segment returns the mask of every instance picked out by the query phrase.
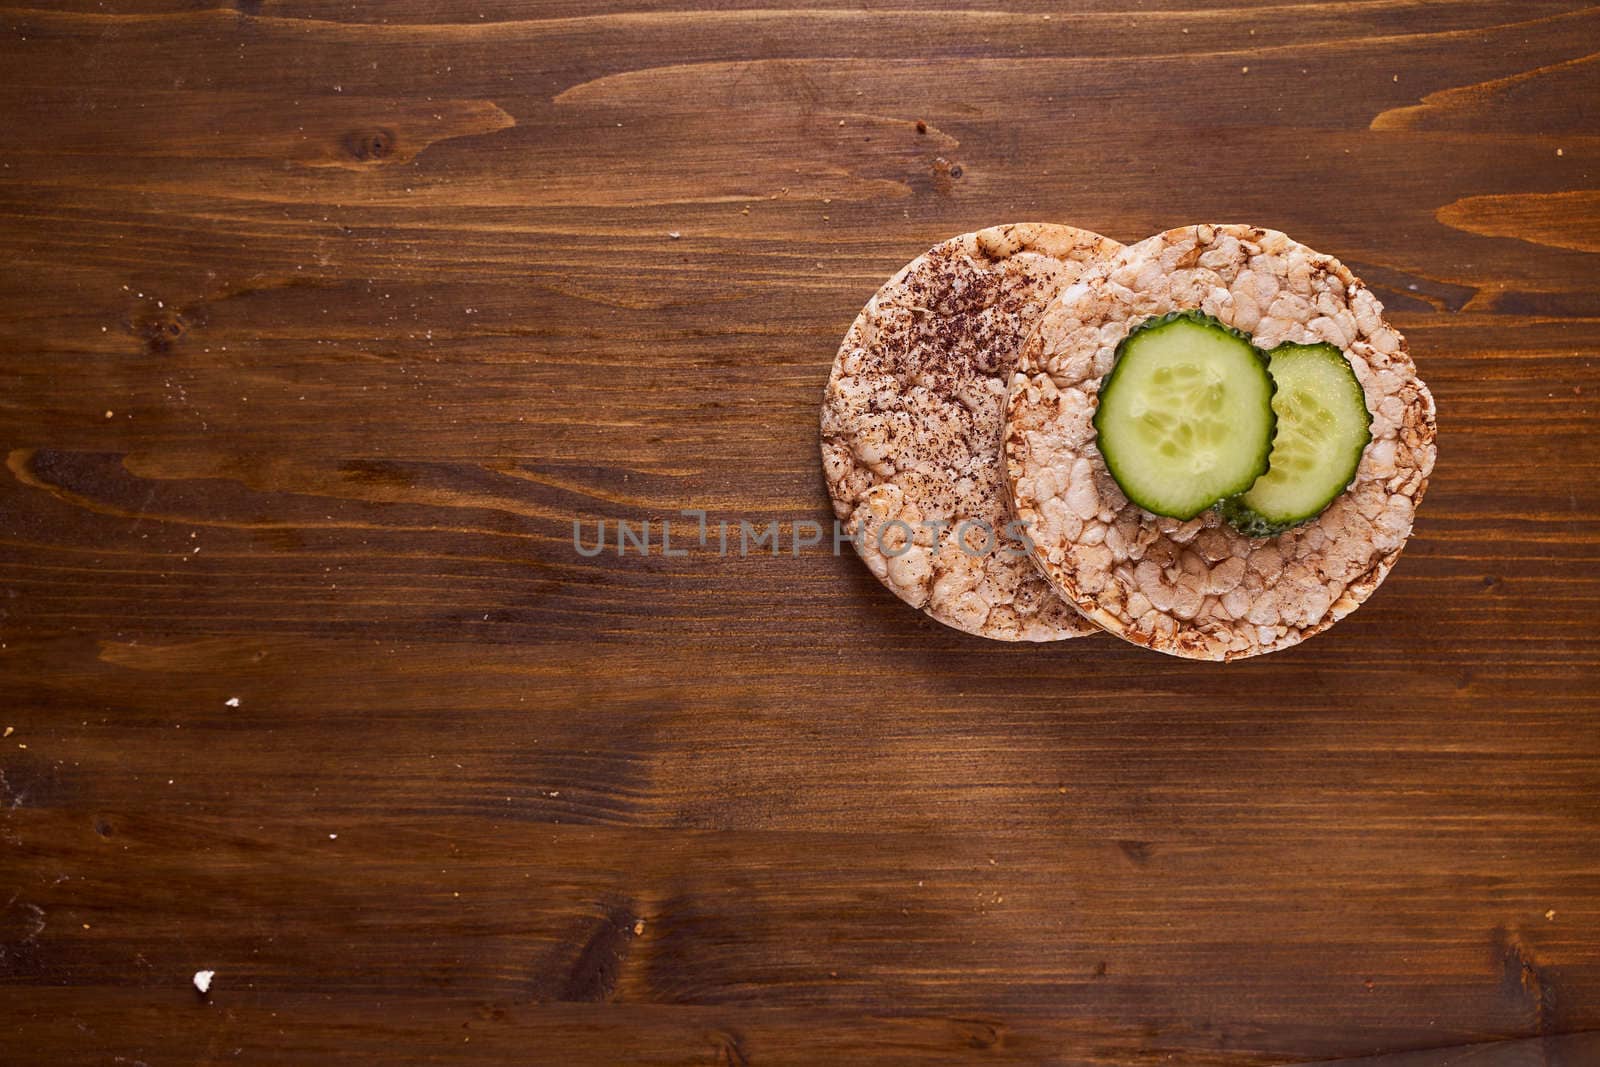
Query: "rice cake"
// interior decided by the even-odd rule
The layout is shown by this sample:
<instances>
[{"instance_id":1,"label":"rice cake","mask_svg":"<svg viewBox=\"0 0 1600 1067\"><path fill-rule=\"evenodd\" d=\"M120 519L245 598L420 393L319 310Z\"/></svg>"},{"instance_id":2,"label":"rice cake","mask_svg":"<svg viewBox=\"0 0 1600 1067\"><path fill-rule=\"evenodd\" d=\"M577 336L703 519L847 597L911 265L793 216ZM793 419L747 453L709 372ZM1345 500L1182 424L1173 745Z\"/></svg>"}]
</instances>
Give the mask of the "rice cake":
<instances>
[{"instance_id":1,"label":"rice cake","mask_svg":"<svg viewBox=\"0 0 1600 1067\"><path fill-rule=\"evenodd\" d=\"M1197 659L1232 660L1286 648L1327 628L1360 605L1385 578L1408 538L1435 459L1435 408L1398 332L1383 320L1381 303L1344 265L1275 231L1236 225L1198 225L1171 230L1128 247L1113 259L1087 271L1049 307L1024 345L1009 391L1004 446L1007 484L1018 519L1027 523L1034 559L1055 588L1104 629L1162 652ZM1315 518L1274 537L1251 539L1229 527L1213 509L1187 521L1158 517L1128 502L1104 465L1092 425L1101 380L1114 363L1117 346L1130 330L1156 315L1196 308L1252 336L1257 347L1326 341L1342 350L1356 374L1373 418L1370 437L1351 486Z\"/></svg>"},{"instance_id":2,"label":"rice cake","mask_svg":"<svg viewBox=\"0 0 1600 1067\"><path fill-rule=\"evenodd\" d=\"M1009 528L1000 445L1006 390L1019 348L1052 297L1087 268L1122 249L1119 244L1093 233L1061 225L1026 223L989 228L943 241L907 265L879 290L855 320L841 345L828 383L821 419L823 469L836 514L856 535L856 548L870 570L899 597L946 625L980 636L1004 640L1049 641L1088 634L1096 629L1044 582Z\"/></svg>"}]
</instances>

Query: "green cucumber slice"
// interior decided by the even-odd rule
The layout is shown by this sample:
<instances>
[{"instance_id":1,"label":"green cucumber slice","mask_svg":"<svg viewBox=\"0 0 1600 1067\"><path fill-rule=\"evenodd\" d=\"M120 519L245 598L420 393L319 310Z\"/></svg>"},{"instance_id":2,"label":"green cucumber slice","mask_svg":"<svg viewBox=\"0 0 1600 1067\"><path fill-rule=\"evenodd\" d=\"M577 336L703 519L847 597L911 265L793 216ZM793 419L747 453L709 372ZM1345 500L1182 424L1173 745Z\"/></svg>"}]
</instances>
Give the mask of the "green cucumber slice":
<instances>
[{"instance_id":1,"label":"green cucumber slice","mask_svg":"<svg viewBox=\"0 0 1600 1067\"><path fill-rule=\"evenodd\" d=\"M1319 515L1351 483L1370 437L1371 415L1366 406L1364 392L1342 350L1328 343L1306 345L1286 343L1269 352L1269 371L1277 387L1272 403L1279 425L1267 472L1240 496L1224 502L1220 511L1231 524L1248 536L1270 536Z\"/></svg>"},{"instance_id":2,"label":"green cucumber slice","mask_svg":"<svg viewBox=\"0 0 1600 1067\"><path fill-rule=\"evenodd\" d=\"M1266 471L1274 433L1273 384L1266 367L1266 354L1254 347L1247 336L1198 311L1180 311L1152 319L1131 331L1118 347L1115 364L1102 383L1094 420L1098 447L1114 479L1129 500L1153 514L1189 520L1227 497L1243 492Z\"/></svg>"}]
</instances>

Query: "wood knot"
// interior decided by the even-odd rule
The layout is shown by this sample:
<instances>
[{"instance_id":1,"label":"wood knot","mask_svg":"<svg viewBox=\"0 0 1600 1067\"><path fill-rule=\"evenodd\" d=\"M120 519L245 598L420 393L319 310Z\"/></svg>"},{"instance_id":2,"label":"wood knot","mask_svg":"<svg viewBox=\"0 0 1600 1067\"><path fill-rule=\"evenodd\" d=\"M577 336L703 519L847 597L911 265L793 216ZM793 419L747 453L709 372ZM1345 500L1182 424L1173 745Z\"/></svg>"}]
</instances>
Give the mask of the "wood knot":
<instances>
[{"instance_id":1,"label":"wood knot","mask_svg":"<svg viewBox=\"0 0 1600 1067\"><path fill-rule=\"evenodd\" d=\"M628 956L632 934L637 918L624 904L611 907L592 924L587 937L561 981L554 1000L565 1002L603 1002L611 999L619 982L622 967Z\"/></svg>"},{"instance_id":2,"label":"wood knot","mask_svg":"<svg viewBox=\"0 0 1600 1067\"><path fill-rule=\"evenodd\" d=\"M932 161L931 168L934 191L943 195L948 195L952 190L954 182L964 176L964 170L961 164L952 162L941 156L936 158Z\"/></svg>"},{"instance_id":3,"label":"wood knot","mask_svg":"<svg viewBox=\"0 0 1600 1067\"><path fill-rule=\"evenodd\" d=\"M989 1049L999 1047L1004 1043L1005 1026L1001 1023L982 1019L952 1019L951 1025L959 1045L973 1049Z\"/></svg>"},{"instance_id":4,"label":"wood knot","mask_svg":"<svg viewBox=\"0 0 1600 1067\"><path fill-rule=\"evenodd\" d=\"M1542 1035L1558 1031L1564 1021L1557 1018L1558 1000L1549 969L1536 957L1532 948L1517 934L1499 926L1492 932L1493 947L1501 972L1501 989L1507 1000L1522 1007L1531 1014L1532 1028Z\"/></svg>"},{"instance_id":5,"label":"wood knot","mask_svg":"<svg viewBox=\"0 0 1600 1067\"><path fill-rule=\"evenodd\" d=\"M375 127L370 129L353 131L345 135L343 142L346 152L353 158L362 162L380 162L393 156L397 149L397 139L393 130L383 127Z\"/></svg>"},{"instance_id":6,"label":"wood knot","mask_svg":"<svg viewBox=\"0 0 1600 1067\"><path fill-rule=\"evenodd\" d=\"M748 1067L749 1059L742 1045L742 1037L738 1032L727 1030L711 1031L709 1036L715 1056L715 1063L720 1067Z\"/></svg>"},{"instance_id":7,"label":"wood knot","mask_svg":"<svg viewBox=\"0 0 1600 1067\"><path fill-rule=\"evenodd\" d=\"M1155 852L1152 842L1135 840L1118 840L1117 844L1126 857L1138 865L1146 864Z\"/></svg>"},{"instance_id":8,"label":"wood knot","mask_svg":"<svg viewBox=\"0 0 1600 1067\"><path fill-rule=\"evenodd\" d=\"M147 350L152 353L166 352L188 332L188 325L183 316L173 310L160 310L149 314L135 324L135 331L143 341Z\"/></svg>"}]
</instances>

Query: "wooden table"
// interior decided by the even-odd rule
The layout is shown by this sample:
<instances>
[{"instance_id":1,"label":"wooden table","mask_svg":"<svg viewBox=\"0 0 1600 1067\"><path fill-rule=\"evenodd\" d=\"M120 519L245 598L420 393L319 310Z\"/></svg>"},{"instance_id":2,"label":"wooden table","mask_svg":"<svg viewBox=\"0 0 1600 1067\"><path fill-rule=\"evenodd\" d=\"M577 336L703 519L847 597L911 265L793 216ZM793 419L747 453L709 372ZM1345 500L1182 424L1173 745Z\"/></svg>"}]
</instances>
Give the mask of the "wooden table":
<instances>
[{"instance_id":1,"label":"wooden table","mask_svg":"<svg viewBox=\"0 0 1600 1067\"><path fill-rule=\"evenodd\" d=\"M1564 0L1286 4L1011 0L918 14L907 4L466 0L0 0L0 727L0 1061L19 1064L239 1062L1261 1064L1363 1057L1372 1065L1476 1064L1600 1063L1600 477L1594 362L1600 341L1600 10ZM1302 648L1228 667L1170 660L1105 637L1023 648L971 639L930 622L883 591L850 552L788 547L793 523L829 518L817 457L818 403L841 332L881 279L936 239L997 221L1064 220L1128 241L1188 221L1273 225L1345 260L1381 294L1439 399L1440 460L1409 551L1363 611ZM720 521L782 524L783 553L724 557L684 536L693 507ZM676 520L674 556L575 552L600 521Z\"/></svg>"}]
</instances>

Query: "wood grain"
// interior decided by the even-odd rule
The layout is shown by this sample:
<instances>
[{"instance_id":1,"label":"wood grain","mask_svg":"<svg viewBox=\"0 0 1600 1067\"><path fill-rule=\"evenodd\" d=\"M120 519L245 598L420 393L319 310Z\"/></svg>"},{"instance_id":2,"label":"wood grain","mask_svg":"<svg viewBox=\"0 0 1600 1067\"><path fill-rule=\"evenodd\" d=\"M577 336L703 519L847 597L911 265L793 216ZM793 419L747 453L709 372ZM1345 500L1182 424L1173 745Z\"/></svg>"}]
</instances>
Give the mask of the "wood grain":
<instances>
[{"instance_id":1,"label":"wood grain","mask_svg":"<svg viewBox=\"0 0 1600 1067\"><path fill-rule=\"evenodd\" d=\"M1600 1055L1600 453L1595 432L1599 8L1559 0L983 3L932 11L861 3L238 0L0 2L0 729L0 1060L23 1063L449 1061L541 1063L1586 1064ZM1304 648L1226 667L1168 660L1104 638L1016 649L946 631L886 595L853 557L787 549L794 524L829 516L816 456L818 400L841 332L880 280L939 237L1021 217L1067 221L1125 240L1200 219L1270 224L1343 259L1384 298L1439 401L1441 459L1410 549L1367 607ZM784 552L738 559L689 541L684 557L576 553L572 524L680 520L684 508L785 530Z\"/></svg>"}]
</instances>

